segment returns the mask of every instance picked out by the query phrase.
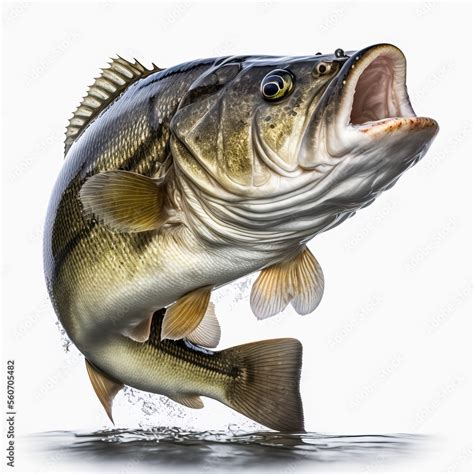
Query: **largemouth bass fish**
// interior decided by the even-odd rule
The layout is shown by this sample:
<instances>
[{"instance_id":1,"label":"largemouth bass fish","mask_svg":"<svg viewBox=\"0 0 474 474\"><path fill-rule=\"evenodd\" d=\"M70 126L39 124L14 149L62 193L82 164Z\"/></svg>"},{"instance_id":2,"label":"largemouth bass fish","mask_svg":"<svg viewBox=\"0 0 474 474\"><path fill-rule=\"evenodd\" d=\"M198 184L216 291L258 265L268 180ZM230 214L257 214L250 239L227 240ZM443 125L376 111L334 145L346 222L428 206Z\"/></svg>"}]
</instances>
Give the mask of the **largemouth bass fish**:
<instances>
[{"instance_id":1,"label":"largemouth bass fish","mask_svg":"<svg viewBox=\"0 0 474 474\"><path fill-rule=\"evenodd\" d=\"M271 383L248 376L245 390L238 390L238 404L229 394L235 384L231 379L213 377L179 358L164 366L157 352L145 350L151 338L178 340L184 338L203 347L216 347L221 332L210 300L211 290L252 272L261 271L251 291L251 308L258 318L270 317L291 304L300 315L312 312L321 300L325 281L320 266L305 244L316 235L337 225L374 200L425 154L439 128L433 119L417 117L410 104L405 84L406 62L399 48L383 43L356 52L296 57L238 56L199 60L166 69L146 69L139 63L116 58L91 87L66 129L66 161L53 192L46 225L44 258L47 285L55 310L67 333L86 358L94 389L109 413L117 387L124 384L184 401L203 395L213 397L269 427L280 429L303 429L303 420L298 391L299 365L292 364L293 374L286 369L292 359L300 360L299 342L264 341L250 347L248 355L233 359L235 374L275 373ZM152 332L153 313L166 307L159 335ZM281 415L263 416L264 406ZM271 358L254 347L270 348Z\"/></svg>"}]
</instances>

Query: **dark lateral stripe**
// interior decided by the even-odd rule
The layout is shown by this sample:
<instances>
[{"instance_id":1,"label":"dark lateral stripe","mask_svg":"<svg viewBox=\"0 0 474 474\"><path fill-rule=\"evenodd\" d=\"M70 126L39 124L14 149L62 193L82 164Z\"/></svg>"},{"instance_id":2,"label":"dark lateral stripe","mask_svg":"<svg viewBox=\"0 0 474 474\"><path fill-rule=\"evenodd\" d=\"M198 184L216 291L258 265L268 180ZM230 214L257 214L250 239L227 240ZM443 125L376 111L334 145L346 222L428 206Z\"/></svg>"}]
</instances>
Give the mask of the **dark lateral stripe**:
<instances>
[{"instance_id":1,"label":"dark lateral stripe","mask_svg":"<svg viewBox=\"0 0 474 474\"><path fill-rule=\"evenodd\" d=\"M208 350L203 350L194 349L184 340L175 340L177 341L165 340L161 341L161 330L162 322L165 312L165 308L154 312L149 340L145 344L153 348L154 350L162 352L172 357L193 365L211 371L232 377L236 377L236 367L232 366L229 362L224 359L219 351L215 352Z\"/></svg>"},{"instance_id":2,"label":"dark lateral stripe","mask_svg":"<svg viewBox=\"0 0 474 474\"><path fill-rule=\"evenodd\" d=\"M141 162L149 158L149 150L156 138L153 134L149 134L145 140L139 145L135 151L122 165L119 169L127 171L132 171L137 172L140 166Z\"/></svg>"},{"instance_id":3,"label":"dark lateral stripe","mask_svg":"<svg viewBox=\"0 0 474 474\"><path fill-rule=\"evenodd\" d=\"M149 133L143 142L138 147L135 151L122 165L121 169L129 171L139 172L148 176L155 174L161 162L151 159L154 157L149 154L154 144L158 144L163 139L164 131L164 125L160 124L153 125L157 122L156 121L154 105L155 105L155 97L151 97L148 102L147 112L148 116L148 121L150 128ZM140 172L141 168L145 165L148 159L150 162L146 172ZM167 153L162 152L163 157L167 157Z\"/></svg>"}]
</instances>

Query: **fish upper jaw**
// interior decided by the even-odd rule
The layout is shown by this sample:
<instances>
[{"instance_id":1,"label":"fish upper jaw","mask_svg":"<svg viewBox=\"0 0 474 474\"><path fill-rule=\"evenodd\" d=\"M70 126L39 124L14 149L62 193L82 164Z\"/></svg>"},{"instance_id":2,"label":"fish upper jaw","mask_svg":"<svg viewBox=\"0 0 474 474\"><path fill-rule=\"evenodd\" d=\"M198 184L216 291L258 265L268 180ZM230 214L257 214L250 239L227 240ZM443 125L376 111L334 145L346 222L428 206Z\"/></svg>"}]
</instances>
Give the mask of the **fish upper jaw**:
<instances>
[{"instance_id":1,"label":"fish upper jaw","mask_svg":"<svg viewBox=\"0 0 474 474\"><path fill-rule=\"evenodd\" d=\"M410 135L419 135L415 141L423 140L429 145L438 131L438 124L431 118L417 117L410 103L406 85L406 61L402 52L393 45L379 44L353 53L343 66L331 86L330 95L327 99L332 104L331 111L326 118L326 147L330 156L339 157L365 149L381 146L385 142L403 140ZM407 155L411 154L410 146L407 146ZM402 146L407 145L406 141Z\"/></svg>"}]
</instances>

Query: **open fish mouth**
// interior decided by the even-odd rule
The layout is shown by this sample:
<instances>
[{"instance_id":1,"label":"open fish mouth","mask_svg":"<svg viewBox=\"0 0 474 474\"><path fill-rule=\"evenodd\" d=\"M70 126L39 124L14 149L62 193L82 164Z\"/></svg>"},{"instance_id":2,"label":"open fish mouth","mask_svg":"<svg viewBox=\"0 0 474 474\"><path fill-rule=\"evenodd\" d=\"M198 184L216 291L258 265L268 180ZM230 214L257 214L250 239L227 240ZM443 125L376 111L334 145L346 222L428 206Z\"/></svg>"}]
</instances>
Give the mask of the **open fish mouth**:
<instances>
[{"instance_id":1,"label":"open fish mouth","mask_svg":"<svg viewBox=\"0 0 474 474\"><path fill-rule=\"evenodd\" d=\"M384 44L368 48L352 54L341 70L338 79L341 95L341 100L337 115L337 120L340 125L371 135L399 130L402 131L432 128L436 131L438 127L437 123L432 119L424 117L417 117L410 103L406 87L406 61L402 52L393 45Z\"/></svg>"}]
</instances>

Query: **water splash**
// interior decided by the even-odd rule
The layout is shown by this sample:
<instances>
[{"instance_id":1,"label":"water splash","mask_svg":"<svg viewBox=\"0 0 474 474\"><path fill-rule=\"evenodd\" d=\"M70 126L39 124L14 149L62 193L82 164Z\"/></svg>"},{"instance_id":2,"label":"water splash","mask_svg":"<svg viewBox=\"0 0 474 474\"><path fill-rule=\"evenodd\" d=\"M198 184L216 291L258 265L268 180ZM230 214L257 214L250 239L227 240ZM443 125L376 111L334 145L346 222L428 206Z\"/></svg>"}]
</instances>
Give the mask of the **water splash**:
<instances>
[{"instance_id":1,"label":"water splash","mask_svg":"<svg viewBox=\"0 0 474 474\"><path fill-rule=\"evenodd\" d=\"M243 432L253 432L263 429L261 425L210 399L206 399L207 408L213 411L213 418L209 418L209 413L204 410L194 410L184 407L165 396L142 391L126 386L123 390L123 398L121 393L115 401L116 411L122 415L117 418L117 422L125 422L127 427L136 426L134 420L140 419L137 426L141 429L154 431L157 426L168 425L171 421L176 428L186 432L201 432L200 428L223 430L231 435ZM128 419L123 418L128 415Z\"/></svg>"},{"instance_id":2,"label":"water splash","mask_svg":"<svg viewBox=\"0 0 474 474\"><path fill-rule=\"evenodd\" d=\"M228 284L225 285L213 291L212 300L217 304L225 301L228 305L230 311L239 303L243 300L247 300L249 296L251 286L257 275L248 275Z\"/></svg>"},{"instance_id":3,"label":"water splash","mask_svg":"<svg viewBox=\"0 0 474 474\"><path fill-rule=\"evenodd\" d=\"M69 352L72 344L71 340L68 337L63 327L59 321L56 321L55 324L58 329L60 333L61 343L64 350L67 354Z\"/></svg>"},{"instance_id":4,"label":"water splash","mask_svg":"<svg viewBox=\"0 0 474 474\"><path fill-rule=\"evenodd\" d=\"M128 386L124 386L123 393L128 403L135 407L138 406L143 416L142 427L146 427L147 425L156 426L160 419L183 419L190 415L179 405L171 401L168 397L138 390Z\"/></svg>"}]
</instances>

